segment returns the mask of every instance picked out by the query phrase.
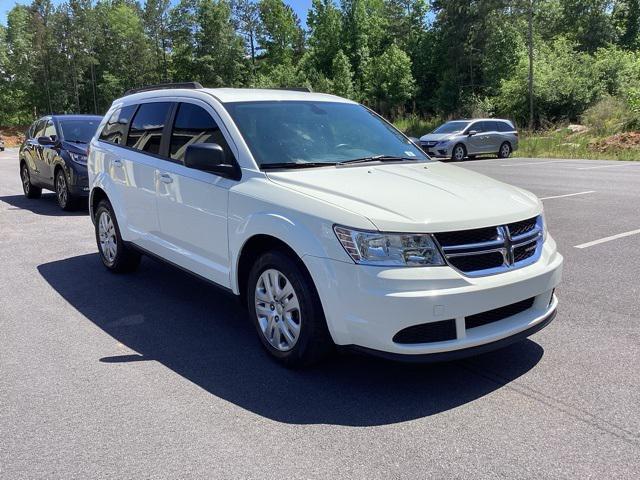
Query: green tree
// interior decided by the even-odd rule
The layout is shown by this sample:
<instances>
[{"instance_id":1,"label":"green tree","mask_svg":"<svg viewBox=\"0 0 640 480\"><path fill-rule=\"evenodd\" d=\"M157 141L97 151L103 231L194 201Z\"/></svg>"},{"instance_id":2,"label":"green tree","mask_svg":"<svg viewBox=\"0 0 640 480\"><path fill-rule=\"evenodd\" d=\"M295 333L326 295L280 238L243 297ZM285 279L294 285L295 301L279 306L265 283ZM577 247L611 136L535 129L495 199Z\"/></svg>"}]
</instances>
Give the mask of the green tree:
<instances>
[{"instance_id":1,"label":"green tree","mask_svg":"<svg viewBox=\"0 0 640 480\"><path fill-rule=\"evenodd\" d=\"M392 117L399 112L400 108L415 94L415 81L411 72L411 61L407 54L400 49L397 45L393 44L381 55L372 59L368 72L367 95L379 111Z\"/></svg>"},{"instance_id":2,"label":"green tree","mask_svg":"<svg viewBox=\"0 0 640 480\"><path fill-rule=\"evenodd\" d=\"M332 92L340 96L347 98L354 98L353 76L348 57L340 50L339 50L333 60L332 65L332 72L333 76L332 83Z\"/></svg>"},{"instance_id":3,"label":"green tree","mask_svg":"<svg viewBox=\"0 0 640 480\"><path fill-rule=\"evenodd\" d=\"M302 55L304 47L304 33L300 25L300 21L292 8L281 0L261 0L259 4L259 13L262 25L258 37L258 41L266 59L271 65L285 64L290 63Z\"/></svg>"},{"instance_id":4,"label":"green tree","mask_svg":"<svg viewBox=\"0 0 640 480\"><path fill-rule=\"evenodd\" d=\"M332 0L313 0L312 5L307 17L307 23L309 30L309 35L308 44L315 68L325 75L331 75L333 62L338 52L341 48L341 37L342 17L341 13Z\"/></svg>"}]
</instances>

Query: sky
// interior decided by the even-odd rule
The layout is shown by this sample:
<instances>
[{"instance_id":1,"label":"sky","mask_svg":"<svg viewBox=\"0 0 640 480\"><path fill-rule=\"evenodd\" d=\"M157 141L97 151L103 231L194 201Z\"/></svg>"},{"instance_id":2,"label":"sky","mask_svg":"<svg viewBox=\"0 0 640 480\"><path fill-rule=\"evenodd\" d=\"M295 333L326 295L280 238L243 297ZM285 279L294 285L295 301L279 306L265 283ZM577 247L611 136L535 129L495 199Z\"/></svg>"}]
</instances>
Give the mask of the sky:
<instances>
[{"instance_id":1,"label":"sky","mask_svg":"<svg viewBox=\"0 0 640 480\"><path fill-rule=\"evenodd\" d=\"M291 5L298 16L300 17L302 26L306 28L306 18L307 10L310 8L312 0L284 0L287 4ZM31 0L0 0L0 24L6 25L6 20L7 12L16 4L27 4L31 3ZM62 3L64 0L51 0L55 5ZM178 3L179 0L170 0L174 3Z\"/></svg>"}]
</instances>

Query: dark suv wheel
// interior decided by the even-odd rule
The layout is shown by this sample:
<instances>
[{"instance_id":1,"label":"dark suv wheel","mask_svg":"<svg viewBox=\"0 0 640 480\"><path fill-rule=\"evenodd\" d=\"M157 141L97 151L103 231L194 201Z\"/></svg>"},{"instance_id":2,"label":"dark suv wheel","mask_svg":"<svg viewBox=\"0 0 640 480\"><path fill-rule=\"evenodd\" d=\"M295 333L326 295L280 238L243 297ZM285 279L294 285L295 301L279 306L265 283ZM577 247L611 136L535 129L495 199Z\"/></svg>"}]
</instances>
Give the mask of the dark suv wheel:
<instances>
[{"instance_id":1,"label":"dark suv wheel","mask_svg":"<svg viewBox=\"0 0 640 480\"><path fill-rule=\"evenodd\" d=\"M334 345L328 331L322 307L317 292L309 275L298 263L285 253L276 250L264 254L258 258L249 275L247 294L248 308L262 344L269 353L286 366L297 367L309 365L317 362L328 354Z\"/></svg>"},{"instance_id":2,"label":"dark suv wheel","mask_svg":"<svg viewBox=\"0 0 640 480\"><path fill-rule=\"evenodd\" d=\"M62 168L58 168L55 177L55 191L57 200L59 205L63 210L68 211L74 210L77 206L77 199L71 194L65 174Z\"/></svg>"},{"instance_id":3,"label":"dark suv wheel","mask_svg":"<svg viewBox=\"0 0 640 480\"><path fill-rule=\"evenodd\" d=\"M32 199L35 198L40 198L42 191L42 189L33 185L30 180L30 174L26 163L23 163L20 172L23 190L25 197Z\"/></svg>"}]
</instances>

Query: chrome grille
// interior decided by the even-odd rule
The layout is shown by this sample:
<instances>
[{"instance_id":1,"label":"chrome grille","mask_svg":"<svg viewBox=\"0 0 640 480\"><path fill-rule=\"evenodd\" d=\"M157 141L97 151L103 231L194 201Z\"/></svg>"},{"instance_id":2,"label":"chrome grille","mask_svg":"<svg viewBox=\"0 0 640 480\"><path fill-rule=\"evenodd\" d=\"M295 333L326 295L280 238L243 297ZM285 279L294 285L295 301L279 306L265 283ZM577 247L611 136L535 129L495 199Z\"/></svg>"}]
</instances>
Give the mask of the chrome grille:
<instances>
[{"instance_id":1,"label":"chrome grille","mask_svg":"<svg viewBox=\"0 0 640 480\"><path fill-rule=\"evenodd\" d=\"M435 233L434 236L440 247L447 261L450 265L468 276L481 276L504 272L532 264L540 257L543 240L543 218L539 216L525 220L503 225L463 231Z\"/></svg>"}]
</instances>

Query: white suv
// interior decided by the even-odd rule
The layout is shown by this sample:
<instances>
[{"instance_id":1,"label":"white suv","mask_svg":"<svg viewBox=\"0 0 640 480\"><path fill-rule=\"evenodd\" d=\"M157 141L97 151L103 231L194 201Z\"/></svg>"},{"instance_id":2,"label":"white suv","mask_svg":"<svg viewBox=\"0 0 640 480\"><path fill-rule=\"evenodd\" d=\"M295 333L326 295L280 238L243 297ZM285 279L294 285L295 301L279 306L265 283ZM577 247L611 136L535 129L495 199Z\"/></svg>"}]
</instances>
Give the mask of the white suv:
<instances>
[{"instance_id":1,"label":"white suv","mask_svg":"<svg viewBox=\"0 0 640 480\"><path fill-rule=\"evenodd\" d=\"M368 108L337 96L283 90L207 89L191 83L180 88L149 88L114 101L91 144L88 165L91 193L90 206L103 265L116 273L135 270L142 254L150 254L212 282L240 297L246 304L263 346L275 357L291 366L314 362L339 344L394 358L442 360L487 351L525 337L546 326L555 315L557 300L553 291L560 281L562 258L546 230L541 202L532 194L465 169L431 160L404 135Z\"/></svg>"}]
</instances>

